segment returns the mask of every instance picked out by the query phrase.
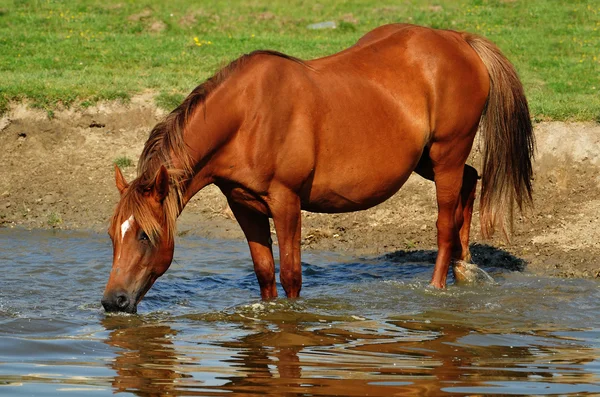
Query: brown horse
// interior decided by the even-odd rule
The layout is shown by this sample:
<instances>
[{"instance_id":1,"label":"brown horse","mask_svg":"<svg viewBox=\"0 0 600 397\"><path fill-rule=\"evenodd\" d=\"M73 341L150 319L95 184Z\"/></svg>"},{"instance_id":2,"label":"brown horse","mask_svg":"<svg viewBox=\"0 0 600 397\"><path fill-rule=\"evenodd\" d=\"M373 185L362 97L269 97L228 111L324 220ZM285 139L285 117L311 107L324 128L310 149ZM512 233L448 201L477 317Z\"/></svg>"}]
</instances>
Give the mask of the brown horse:
<instances>
[{"instance_id":1,"label":"brown horse","mask_svg":"<svg viewBox=\"0 0 600 397\"><path fill-rule=\"evenodd\" d=\"M400 24L382 26L368 33L353 46L337 54L307 62L277 52L257 51L241 57L199 86L162 122L154 127L140 157L137 178L128 185L117 167L116 183L121 195L109 231L114 247L112 271L102 300L105 310L135 312L138 302L173 260L175 220L195 193L209 184L216 184L223 192L247 239L263 300L277 297L269 218L273 218L280 249L280 281L288 297L298 297L302 284L300 255L301 209L329 213L365 210L393 196L413 171L435 182L438 206L438 253L431 284L444 289L450 264L470 260L469 233L478 173L465 163L479 127L484 143L480 216L484 235L490 235L498 225L506 229L515 201L520 208L531 201L533 137L527 102L515 69L492 42L472 34Z\"/></svg>"}]
</instances>

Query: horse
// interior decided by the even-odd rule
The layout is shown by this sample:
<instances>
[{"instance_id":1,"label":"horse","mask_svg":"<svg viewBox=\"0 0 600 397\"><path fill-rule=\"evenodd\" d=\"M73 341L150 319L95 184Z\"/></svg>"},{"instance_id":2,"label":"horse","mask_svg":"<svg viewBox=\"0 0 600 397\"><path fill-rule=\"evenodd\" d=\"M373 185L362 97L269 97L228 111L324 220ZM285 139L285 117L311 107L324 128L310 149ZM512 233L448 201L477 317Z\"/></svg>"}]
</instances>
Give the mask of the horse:
<instances>
[{"instance_id":1,"label":"horse","mask_svg":"<svg viewBox=\"0 0 600 397\"><path fill-rule=\"evenodd\" d=\"M373 29L345 51L307 62L275 51L260 50L241 56L194 89L181 104L153 128L138 160L137 177L129 184L115 166L115 182L121 195L108 230L113 244L113 265L101 303L107 311L136 312L138 303L153 284L169 267L173 257L176 219L196 192L213 183L222 191L247 240L262 300L277 298L275 270L269 221L272 217L279 246L280 282L288 298L298 298L302 284L301 261L301 210L324 213L348 212L369 209L394 195L413 172L434 182L438 207L437 228L437 255L430 285L445 289L450 266L471 261L469 235L477 182L481 179L480 216L483 237L489 237L498 227L506 232L511 223L515 203L521 211L532 202L532 165L534 139L526 96L515 68L494 43L476 34L404 24L392 24ZM482 175L466 163L478 129L483 142Z\"/></svg>"}]
</instances>

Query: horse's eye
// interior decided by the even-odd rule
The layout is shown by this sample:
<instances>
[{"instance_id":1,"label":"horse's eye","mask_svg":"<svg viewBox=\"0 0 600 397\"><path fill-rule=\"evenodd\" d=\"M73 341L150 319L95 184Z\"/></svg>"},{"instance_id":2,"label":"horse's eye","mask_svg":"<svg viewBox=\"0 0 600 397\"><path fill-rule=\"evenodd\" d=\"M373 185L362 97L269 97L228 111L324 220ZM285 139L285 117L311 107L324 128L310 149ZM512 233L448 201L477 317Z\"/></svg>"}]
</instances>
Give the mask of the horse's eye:
<instances>
[{"instance_id":1,"label":"horse's eye","mask_svg":"<svg viewBox=\"0 0 600 397\"><path fill-rule=\"evenodd\" d=\"M139 240L145 242L149 241L149 238L147 234L143 231L140 233Z\"/></svg>"}]
</instances>

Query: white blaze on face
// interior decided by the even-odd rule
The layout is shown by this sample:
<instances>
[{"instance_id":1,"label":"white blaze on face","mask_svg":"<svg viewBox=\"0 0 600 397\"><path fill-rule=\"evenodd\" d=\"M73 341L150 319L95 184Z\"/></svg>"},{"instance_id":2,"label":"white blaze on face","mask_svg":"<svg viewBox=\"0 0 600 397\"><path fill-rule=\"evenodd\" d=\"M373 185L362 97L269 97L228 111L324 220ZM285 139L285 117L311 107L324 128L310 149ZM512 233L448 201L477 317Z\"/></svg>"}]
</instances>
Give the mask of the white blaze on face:
<instances>
[{"instance_id":1,"label":"white blaze on face","mask_svg":"<svg viewBox=\"0 0 600 397\"><path fill-rule=\"evenodd\" d=\"M122 223L121 228L121 248L120 246L119 252L118 259L120 259L123 241L126 234L128 232L132 225L134 221L134 218L132 214L126 221Z\"/></svg>"},{"instance_id":2,"label":"white blaze on face","mask_svg":"<svg viewBox=\"0 0 600 397\"><path fill-rule=\"evenodd\" d=\"M134 220L134 218L132 214L121 226L121 242L123 242L125 235L127 232L131 227Z\"/></svg>"}]
</instances>

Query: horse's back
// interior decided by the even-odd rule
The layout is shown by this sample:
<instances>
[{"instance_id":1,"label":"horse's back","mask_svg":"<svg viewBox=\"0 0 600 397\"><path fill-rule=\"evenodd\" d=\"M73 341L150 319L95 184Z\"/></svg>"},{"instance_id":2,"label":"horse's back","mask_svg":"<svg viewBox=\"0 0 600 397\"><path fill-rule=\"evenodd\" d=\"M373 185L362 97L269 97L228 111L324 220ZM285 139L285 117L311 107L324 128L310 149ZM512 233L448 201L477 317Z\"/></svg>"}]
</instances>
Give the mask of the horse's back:
<instances>
[{"instance_id":1,"label":"horse's back","mask_svg":"<svg viewBox=\"0 0 600 397\"><path fill-rule=\"evenodd\" d=\"M489 81L488 72L481 60L459 32L435 29L407 24L390 24L377 28L360 38L355 45L334 55L308 62L325 79L337 74L342 74L349 79L353 78L367 80L381 91L395 97L398 102L411 102L411 112L414 118L415 112L428 112L431 118L437 117L436 112L444 113L445 107L458 107L475 108L474 113L481 114L481 108L486 101L489 89ZM429 130L434 131L438 120L433 119Z\"/></svg>"}]
</instances>

